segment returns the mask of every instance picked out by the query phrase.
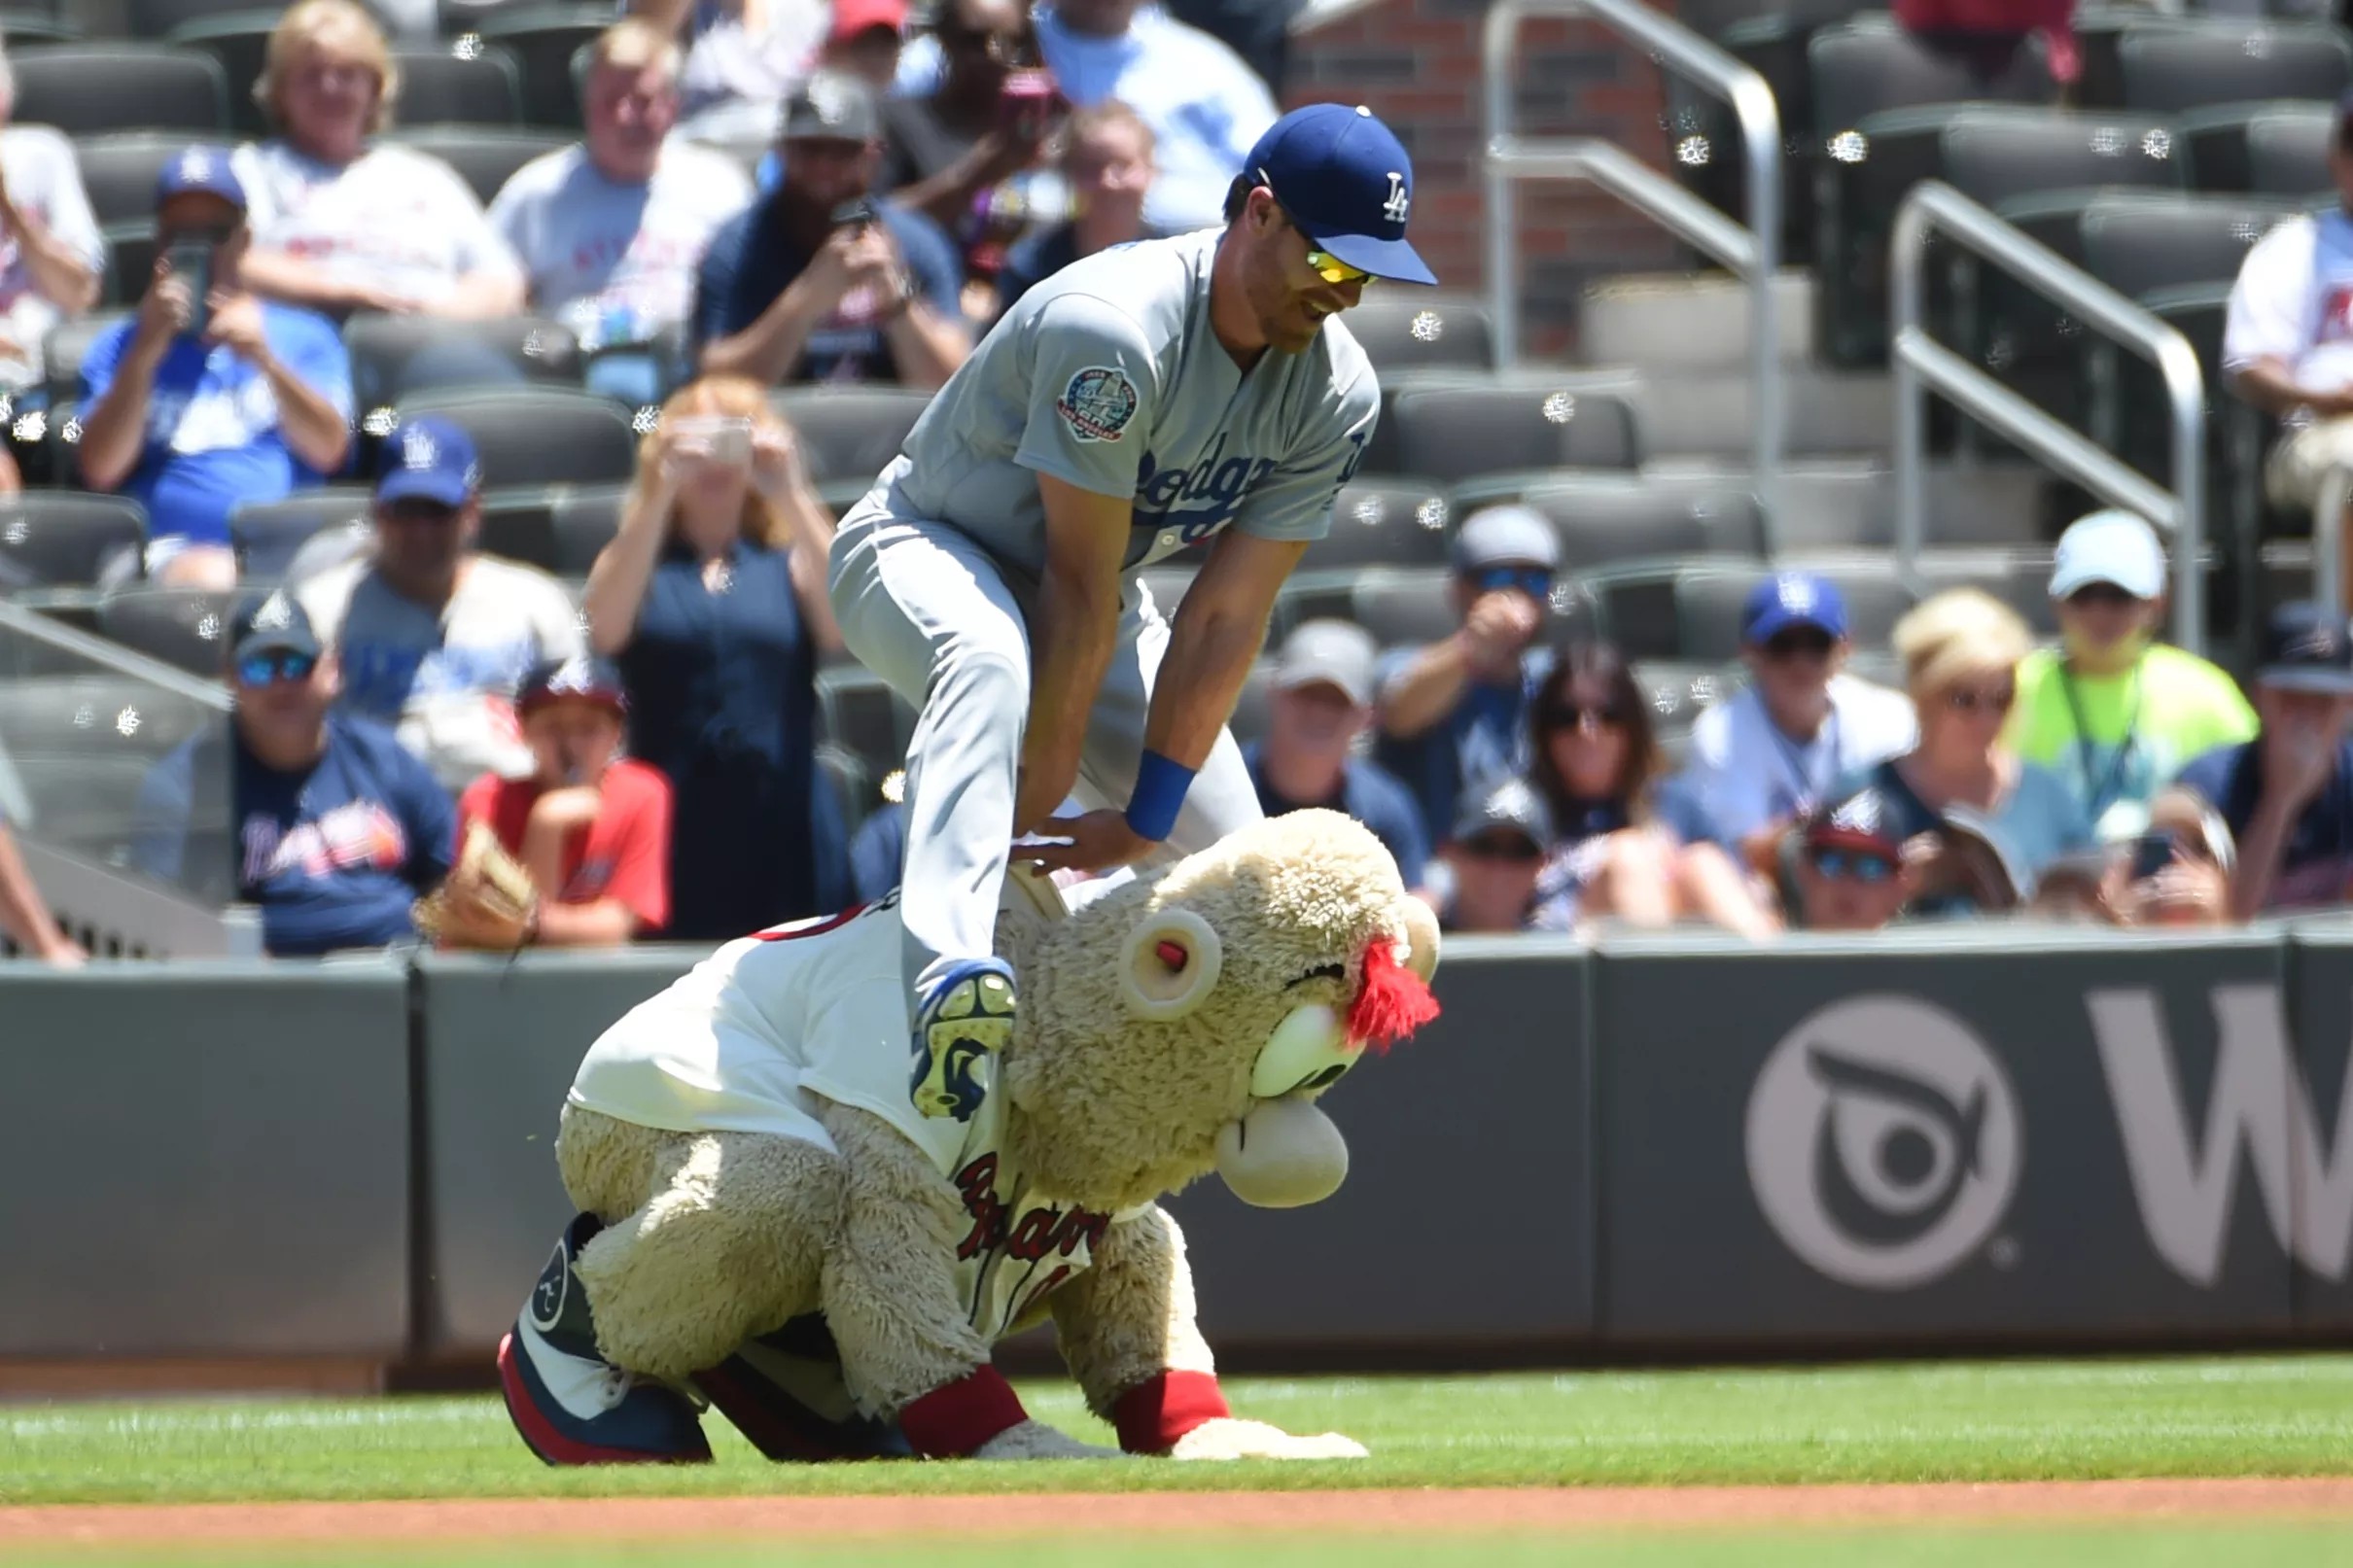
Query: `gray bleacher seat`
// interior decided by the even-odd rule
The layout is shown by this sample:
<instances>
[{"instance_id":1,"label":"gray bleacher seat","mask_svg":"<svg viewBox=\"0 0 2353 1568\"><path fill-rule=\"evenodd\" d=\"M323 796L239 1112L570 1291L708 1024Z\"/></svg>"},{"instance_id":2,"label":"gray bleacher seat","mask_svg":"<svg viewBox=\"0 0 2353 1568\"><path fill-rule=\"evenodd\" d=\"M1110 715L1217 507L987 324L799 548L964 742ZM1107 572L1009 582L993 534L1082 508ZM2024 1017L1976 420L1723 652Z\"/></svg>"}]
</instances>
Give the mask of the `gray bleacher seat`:
<instances>
[{"instance_id":1,"label":"gray bleacher seat","mask_svg":"<svg viewBox=\"0 0 2353 1568\"><path fill-rule=\"evenodd\" d=\"M2249 137L2252 124L2265 116L2284 116L2292 122L2309 120L2318 127L2314 150L2324 160L2322 175L2325 187L2325 140L2335 106L2289 99L2269 99L2247 102L2220 104L2180 114L2173 123L2187 165L2189 185L2195 191L2220 193L2252 192Z\"/></svg>"},{"instance_id":2,"label":"gray bleacher seat","mask_svg":"<svg viewBox=\"0 0 2353 1568\"><path fill-rule=\"evenodd\" d=\"M2353 83L2353 37L2335 24L2220 17L2170 19L2159 26L2129 28L2119 47L2123 106L2169 114L2210 105L2265 97L2333 100Z\"/></svg>"},{"instance_id":3,"label":"gray bleacher seat","mask_svg":"<svg viewBox=\"0 0 2353 1568\"><path fill-rule=\"evenodd\" d=\"M1675 645L1671 655L1679 660L1729 664L1738 657L1740 610L1749 591L1768 575L1768 568L1735 569L1712 565L1685 569L1674 575ZM1854 558L1809 563L1807 569L1830 579L1839 588L1847 608L1850 639L1859 646L1883 646L1896 621L1915 601L1896 575L1893 563L1885 559Z\"/></svg>"},{"instance_id":4,"label":"gray bleacher seat","mask_svg":"<svg viewBox=\"0 0 2353 1568\"><path fill-rule=\"evenodd\" d=\"M449 163L485 206L490 203L516 170L539 157L570 146L574 138L558 130L456 124L422 124L393 127L382 140L410 147Z\"/></svg>"},{"instance_id":5,"label":"gray bleacher seat","mask_svg":"<svg viewBox=\"0 0 2353 1568\"><path fill-rule=\"evenodd\" d=\"M2011 608L2040 636L2054 636L2058 627L2048 590L2053 568L2049 551L1931 551L1921 558L1923 588L1930 593L1957 587L1973 587L1983 590Z\"/></svg>"},{"instance_id":6,"label":"gray bleacher seat","mask_svg":"<svg viewBox=\"0 0 2353 1568\"><path fill-rule=\"evenodd\" d=\"M855 500L896 456L905 437L930 401L931 395L918 389L877 385L812 385L781 389L769 395L772 407L796 431L813 481L831 498L837 493Z\"/></svg>"},{"instance_id":7,"label":"gray bleacher seat","mask_svg":"<svg viewBox=\"0 0 2353 1568\"><path fill-rule=\"evenodd\" d=\"M278 502L240 505L231 511L228 527L242 576L266 581L284 575L299 547L324 529L354 524L366 525L369 515L369 492L366 488L345 486L305 490Z\"/></svg>"},{"instance_id":8,"label":"gray bleacher seat","mask_svg":"<svg viewBox=\"0 0 2353 1568\"><path fill-rule=\"evenodd\" d=\"M1493 331L1485 305L1472 297L1423 289L1384 287L1370 292L1342 318L1378 371L1384 374L1404 370L1441 368L1487 370L1494 366Z\"/></svg>"},{"instance_id":9,"label":"gray bleacher seat","mask_svg":"<svg viewBox=\"0 0 2353 1568\"><path fill-rule=\"evenodd\" d=\"M1547 379L1519 378L1414 388L1395 393L1384 420L1390 437L1368 448L1362 473L1387 472L1450 482L1496 471L1567 468L1633 469L1641 461L1629 383L1622 379L1568 376Z\"/></svg>"},{"instance_id":10,"label":"gray bleacher seat","mask_svg":"<svg viewBox=\"0 0 2353 1568\"><path fill-rule=\"evenodd\" d=\"M105 274L101 283L101 302L111 307L134 309L152 283L159 244L153 221L140 219L106 225L101 230L107 258Z\"/></svg>"},{"instance_id":11,"label":"gray bleacher seat","mask_svg":"<svg viewBox=\"0 0 2353 1568\"><path fill-rule=\"evenodd\" d=\"M78 136L74 142L76 157L94 216L101 226L131 220L153 222L158 178L165 164L188 146L187 135L149 130Z\"/></svg>"},{"instance_id":12,"label":"gray bleacher seat","mask_svg":"<svg viewBox=\"0 0 2353 1568\"><path fill-rule=\"evenodd\" d=\"M123 0L123 17L128 35L141 38L163 37L175 29L251 10L251 0Z\"/></svg>"},{"instance_id":13,"label":"gray bleacher seat","mask_svg":"<svg viewBox=\"0 0 2353 1568\"><path fill-rule=\"evenodd\" d=\"M609 6L594 4L545 4L498 8L482 17L478 28L485 40L499 44L514 56L520 71L524 122L541 126L577 128L582 117L573 64L578 52L613 23L614 14Z\"/></svg>"},{"instance_id":14,"label":"gray bleacher seat","mask_svg":"<svg viewBox=\"0 0 2353 1568\"><path fill-rule=\"evenodd\" d=\"M1873 7L1855 0L1684 0L1673 8L1675 17L1686 26L1710 38L1721 37L1727 29L1742 22L1764 17L1789 17L1807 25L1821 26Z\"/></svg>"},{"instance_id":15,"label":"gray bleacher seat","mask_svg":"<svg viewBox=\"0 0 2353 1568\"><path fill-rule=\"evenodd\" d=\"M869 778L878 782L902 766L916 714L879 677L860 666L841 666L820 671L816 684L823 738L858 758Z\"/></svg>"},{"instance_id":16,"label":"gray bleacher seat","mask_svg":"<svg viewBox=\"0 0 2353 1568\"><path fill-rule=\"evenodd\" d=\"M2302 198L2335 193L2329 168L2329 140L2334 131L2333 109L2316 105L2320 112L2277 110L2258 114L2250 120L2246 134L2249 192Z\"/></svg>"},{"instance_id":17,"label":"gray bleacher seat","mask_svg":"<svg viewBox=\"0 0 2353 1568\"><path fill-rule=\"evenodd\" d=\"M182 130L198 139L221 139L228 126L227 85L218 63L201 52L164 45L129 43L77 43L34 47L11 52L18 88L13 118L19 122L51 124L71 135L148 128Z\"/></svg>"},{"instance_id":18,"label":"gray bleacher seat","mask_svg":"<svg viewBox=\"0 0 2353 1568\"><path fill-rule=\"evenodd\" d=\"M50 331L44 340L45 380L53 405L78 395L80 366L90 344L132 315L131 310L124 308L97 312L63 322Z\"/></svg>"},{"instance_id":19,"label":"gray bleacher seat","mask_svg":"<svg viewBox=\"0 0 2353 1568\"><path fill-rule=\"evenodd\" d=\"M1744 486L1705 481L1675 483L1633 475L1596 474L1565 477L1527 488L1518 501L1548 517L1562 544L1561 572L1570 574L1634 560L1692 555L1761 556L1760 515L1755 498ZM1464 505L1458 514L1468 517L1471 508Z\"/></svg>"},{"instance_id":20,"label":"gray bleacher seat","mask_svg":"<svg viewBox=\"0 0 2353 1568\"><path fill-rule=\"evenodd\" d=\"M627 485L578 486L561 484L541 487L500 490L485 496L479 544L484 551L534 565L561 578L585 578L598 553L615 535Z\"/></svg>"},{"instance_id":21,"label":"gray bleacher seat","mask_svg":"<svg viewBox=\"0 0 2353 1568\"><path fill-rule=\"evenodd\" d=\"M447 417L467 430L477 448L485 487L500 489L566 483L626 482L634 470L637 438L627 413L611 400L568 388L527 385L425 394L403 400L396 410L402 419L428 412Z\"/></svg>"},{"instance_id":22,"label":"gray bleacher seat","mask_svg":"<svg viewBox=\"0 0 2353 1568\"><path fill-rule=\"evenodd\" d=\"M578 339L570 329L544 318L524 316L487 320L360 312L345 320L341 335L350 358L355 403L364 417L371 410L388 406L403 396L429 390L417 385L409 367L421 352L456 343L489 347L532 381L578 385L580 362Z\"/></svg>"},{"instance_id":23,"label":"gray bleacher seat","mask_svg":"<svg viewBox=\"0 0 2353 1568\"><path fill-rule=\"evenodd\" d=\"M143 505L128 497L35 490L0 499L0 585L33 588L88 586L98 581L102 573L125 554L135 559L145 540L147 521Z\"/></svg>"},{"instance_id":24,"label":"gray bleacher seat","mask_svg":"<svg viewBox=\"0 0 2353 1568\"><path fill-rule=\"evenodd\" d=\"M457 124L508 126L522 123L521 72L511 53L499 45L478 39L397 44L393 52L402 85L398 108L401 121L409 125Z\"/></svg>"},{"instance_id":25,"label":"gray bleacher seat","mask_svg":"<svg viewBox=\"0 0 2353 1568\"><path fill-rule=\"evenodd\" d=\"M1349 618L1365 628L1383 648L1433 642L1452 635L1461 622L1453 600L1451 575L1441 569L1363 574L1351 591Z\"/></svg>"},{"instance_id":26,"label":"gray bleacher seat","mask_svg":"<svg viewBox=\"0 0 2353 1568\"><path fill-rule=\"evenodd\" d=\"M98 620L103 636L196 676L216 678L222 675L227 661L227 636L236 595L233 591L141 586L111 593L99 604Z\"/></svg>"},{"instance_id":27,"label":"gray bleacher seat","mask_svg":"<svg viewBox=\"0 0 2353 1568\"><path fill-rule=\"evenodd\" d=\"M1268 654L1254 662L1236 700L1228 724L1237 741L1246 746L1264 737L1270 720L1274 659L1271 647Z\"/></svg>"},{"instance_id":28,"label":"gray bleacher seat","mask_svg":"<svg viewBox=\"0 0 2353 1568\"><path fill-rule=\"evenodd\" d=\"M1867 14L1813 32L1806 47L1814 143L1853 128L1870 114L1905 106L1970 101L2048 103L2055 89L2040 50L2030 45L2016 52L2007 69L1987 77L1954 55L1932 49L1885 15Z\"/></svg>"},{"instance_id":29,"label":"gray bleacher seat","mask_svg":"<svg viewBox=\"0 0 2353 1568\"><path fill-rule=\"evenodd\" d=\"M1407 480L1359 479L1343 488L1335 501L1329 535L1310 545L1297 570L1301 573L1349 570L1363 566L1404 567L1444 565L1447 560L1449 505L1439 488Z\"/></svg>"},{"instance_id":30,"label":"gray bleacher seat","mask_svg":"<svg viewBox=\"0 0 2353 1568\"><path fill-rule=\"evenodd\" d=\"M260 139L272 133L274 127L267 114L253 95L253 87L262 72L268 39L283 11L272 8L252 8L222 11L184 21L167 30L165 42L205 53L219 64L227 84L229 128L241 139Z\"/></svg>"},{"instance_id":31,"label":"gray bleacher seat","mask_svg":"<svg viewBox=\"0 0 2353 1568\"><path fill-rule=\"evenodd\" d=\"M879 781L869 775L863 762L849 749L829 744L816 747L814 754L820 776L836 794L844 831L853 833L879 801L876 786Z\"/></svg>"},{"instance_id":32,"label":"gray bleacher seat","mask_svg":"<svg viewBox=\"0 0 2353 1568\"><path fill-rule=\"evenodd\" d=\"M2127 296L2136 298L2155 290L2233 282L2248 250L2275 225L2301 210L2297 204L2245 197L2173 196L2159 200L2105 196L2088 205L2080 220L2080 261L2085 269Z\"/></svg>"}]
</instances>

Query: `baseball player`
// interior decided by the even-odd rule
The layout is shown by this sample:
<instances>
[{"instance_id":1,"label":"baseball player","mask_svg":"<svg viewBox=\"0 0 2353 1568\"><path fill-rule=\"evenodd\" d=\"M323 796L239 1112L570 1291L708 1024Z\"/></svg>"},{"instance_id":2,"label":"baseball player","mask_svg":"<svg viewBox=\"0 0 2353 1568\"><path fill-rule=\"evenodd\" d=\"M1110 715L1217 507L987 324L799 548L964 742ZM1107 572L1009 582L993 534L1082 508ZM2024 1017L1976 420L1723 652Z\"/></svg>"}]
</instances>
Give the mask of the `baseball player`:
<instances>
[{"instance_id":1,"label":"baseball player","mask_svg":"<svg viewBox=\"0 0 2353 1568\"><path fill-rule=\"evenodd\" d=\"M1009 969L992 955L993 918L1015 837L1038 830L1063 842L1023 852L1043 866L1098 871L1133 863L1159 849L1196 850L1261 816L1250 780L1225 724L1282 585L1308 544L1327 532L1335 493L1352 475L1379 413L1376 376L1352 336L1326 318L1353 305L1373 279L1435 283L1405 236L1414 178L1405 149L1369 109L1325 103L1286 114L1256 144L1228 193L1225 228L1124 246L1087 257L1025 294L935 398L892 464L839 526L830 556L830 595L849 648L920 711L907 757L904 968L914 995L914 1101L928 1115L968 1119L984 1095L986 1056L1007 1038L1016 1003ZM1173 618L1164 619L1133 573L1203 540L1210 551ZM1067 819L1052 813L1072 791L1096 809Z\"/></svg>"}]
</instances>

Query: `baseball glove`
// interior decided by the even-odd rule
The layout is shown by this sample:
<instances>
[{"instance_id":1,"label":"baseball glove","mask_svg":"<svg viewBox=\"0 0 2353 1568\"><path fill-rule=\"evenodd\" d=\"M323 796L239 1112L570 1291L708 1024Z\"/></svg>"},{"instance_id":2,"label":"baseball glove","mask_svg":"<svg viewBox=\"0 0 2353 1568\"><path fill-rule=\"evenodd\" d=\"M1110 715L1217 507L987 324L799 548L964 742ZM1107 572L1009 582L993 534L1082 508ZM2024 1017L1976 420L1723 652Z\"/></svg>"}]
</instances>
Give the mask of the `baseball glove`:
<instances>
[{"instance_id":1,"label":"baseball glove","mask_svg":"<svg viewBox=\"0 0 2353 1568\"><path fill-rule=\"evenodd\" d=\"M440 887L412 904L412 917L418 931L428 940L453 947L513 948L527 939L538 905L538 894L525 868L504 850L486 823L470 823L455 868Z\"/></svg>"}]
</instances>

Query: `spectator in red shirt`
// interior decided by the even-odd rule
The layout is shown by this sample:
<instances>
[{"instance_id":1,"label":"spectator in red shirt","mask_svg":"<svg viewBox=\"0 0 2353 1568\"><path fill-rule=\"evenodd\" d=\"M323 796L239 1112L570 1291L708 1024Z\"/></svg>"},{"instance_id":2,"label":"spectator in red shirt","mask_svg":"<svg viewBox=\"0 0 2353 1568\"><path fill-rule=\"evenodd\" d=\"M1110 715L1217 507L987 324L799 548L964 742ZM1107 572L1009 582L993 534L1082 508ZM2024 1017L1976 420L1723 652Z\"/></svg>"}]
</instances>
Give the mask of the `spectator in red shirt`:
<instances>
[{"instance_id":1,"label":"spectator in red shirt","mask_svg":"<svg viewBox=\"0 0 2353 1568\"><path fill-rule=\"evenodd\" d=\"M2019 47L2032 37L2041 40L2051 79L2064 89L2077 82L2081 72L2081 51L2072 26L2075 0L1894 0L1890 8L1900 25L1930 49L1961 60L1986 87L2015 68Z\"/></svg>"},{"instance_id":2,"label":"spectator in red shirt","mask_svg":"<svg viewBox=\"0 0 2353 1568\"><path fill-rule=\"evenodd\" d=\"M672 791L666 777L646 763L616 757L628 706L618 673L604 659L582 657L539 663L527 674L515 705L535 766L531 777L514 781L486 773L466 789L459 806L459 843L473 822L487 823L506 851L523 864L541 896L529 938L552 946L616 946L668 923Z\"/></svg>"}]
</instances>

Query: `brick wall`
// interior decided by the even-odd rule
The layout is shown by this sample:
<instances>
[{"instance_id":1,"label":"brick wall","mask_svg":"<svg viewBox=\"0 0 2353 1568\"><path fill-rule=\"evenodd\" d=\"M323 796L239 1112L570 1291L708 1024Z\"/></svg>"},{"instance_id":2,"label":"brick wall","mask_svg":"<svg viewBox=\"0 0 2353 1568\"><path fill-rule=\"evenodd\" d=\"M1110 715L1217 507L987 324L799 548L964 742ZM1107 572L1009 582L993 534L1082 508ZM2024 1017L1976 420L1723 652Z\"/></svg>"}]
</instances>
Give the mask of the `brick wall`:
<instances>
[{"instance_id":1,"label":"brick wall","mask_svg":"<svg viewBox=\"0 0 2353 1568\"><path fill-rule=\"evenodd\" d=\"M1367 103L1397 131L1414 157L1418 195L1411 227L1417 246L1448 289L1481 290L1484 186L1474 158L1480 143L1480 29L1487 0L1384 0L1295 40L1289 103L1335 99ZM1516 115L1524 132L1603 135L1658 167L1666 163L1661 73L1603 28L1585 22L1532 20L1524 27ZM1576 300L1590 279L1612 272L1679 267L1679 250L1665 232L1621 203L1586 185L1524 184L1521 194L1523 309L1530 350L1560 352L1572 342Z\"/></svg>"}]
</instances>

